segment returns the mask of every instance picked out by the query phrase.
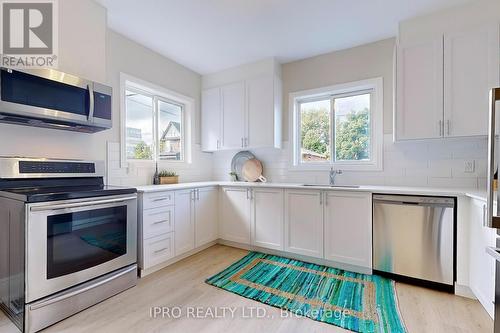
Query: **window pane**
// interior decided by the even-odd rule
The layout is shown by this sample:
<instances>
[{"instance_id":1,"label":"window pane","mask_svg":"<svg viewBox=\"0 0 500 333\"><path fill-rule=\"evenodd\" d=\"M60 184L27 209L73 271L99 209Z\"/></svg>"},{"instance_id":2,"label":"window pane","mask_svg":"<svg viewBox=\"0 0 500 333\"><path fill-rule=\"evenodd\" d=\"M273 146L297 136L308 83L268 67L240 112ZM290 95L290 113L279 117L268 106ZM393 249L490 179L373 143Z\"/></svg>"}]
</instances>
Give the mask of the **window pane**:
<instances>
[{"instance_id":1,"label":"window pane","mask_svg":"<svg viewBox=\"0 0 500 333\"><path fill-rule=\"evenodd\" d=\"M158 105L159 113L158 121L159 129L159 150L160 158L171 160L183 160L182 151L183 153L183 137L182 128L183 130L182 116L183 108L179 105L162 101L160 100Z\"/></svg>"},{"instance_id":2,"label":"window pane","mask_svg":"<svg viewBox=\"0 0 500 333\"><path fill-rule=\"evenodd\" d=\"M370 120L370 100L371 94L365 94L334 99L335 124L335 156L337 161L353 161L370 160L371 156L370 147L371 147Z\"/></svg>"},{"instance_id":3,"label":"window pane","mask_svg":"<svg viewBox=\"0 0 500 333\"><path fill-rule=\"evenodd\" d=\"M301 157L301 162L324 162L330 160L330 99L320 101L300 103L300 123Z\"/></svg>"},{"instance_id":4,"label":"window pane","mask_svg":"<svg viewBox=\"0 0 500 333\"><path fill-rule=\"evenodd\" d=\"M141 94L130 91L126 91L126 147L127 159L151 160L153 156L153 102L152 98Z\"/></svg>"}]
</instances>

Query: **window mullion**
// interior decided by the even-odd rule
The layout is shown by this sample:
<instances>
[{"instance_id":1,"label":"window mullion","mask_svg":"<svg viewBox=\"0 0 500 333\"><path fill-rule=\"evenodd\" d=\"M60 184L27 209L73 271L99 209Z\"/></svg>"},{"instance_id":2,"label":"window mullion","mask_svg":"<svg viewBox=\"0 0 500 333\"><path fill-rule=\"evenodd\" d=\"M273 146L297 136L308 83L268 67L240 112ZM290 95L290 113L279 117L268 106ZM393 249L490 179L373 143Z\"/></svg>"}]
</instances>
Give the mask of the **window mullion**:
<instances>
[{"instance_id":1,"label":"window mullion","mask_svg":"<svg viewBox=\"0 0 500 333\"><path fill-rule=\"evenodd\" d=\"M336 151L335 144L335 134L336 136L335 129L335 106L334 108L335 97L332 96L330 99L330 163L333 165L335 162L335 155Z\"/></svg>"},{"instance_id":2,"label":"window mullion","mask_svg":"<svg viewBox=\"0 0 500 333\"><path fill-rule=\"evenodd\" d=\"M159 100L157 96L153 96L153 160L155 161L159 161L159 134L158 132L159 128L158 113L159 105L158 107Z\"/></svg>"}]
</instances>

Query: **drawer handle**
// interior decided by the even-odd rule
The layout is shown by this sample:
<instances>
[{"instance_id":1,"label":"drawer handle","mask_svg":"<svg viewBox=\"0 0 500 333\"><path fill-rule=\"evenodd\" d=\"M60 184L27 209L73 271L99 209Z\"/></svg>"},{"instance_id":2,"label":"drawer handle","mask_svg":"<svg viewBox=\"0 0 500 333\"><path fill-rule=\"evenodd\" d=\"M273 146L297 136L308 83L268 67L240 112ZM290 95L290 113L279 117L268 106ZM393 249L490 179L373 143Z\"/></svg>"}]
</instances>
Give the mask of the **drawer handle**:
<instances>
[{"instance_id":1,"label":"drawer handle","mask_svg":"<svg viewBox=\"0 0 500 333\"><path fill-rule=\"evenodd\" d=\"M170 200L170 196L167 197L154 199L153 198L153 202L157 202L161 201Z\"/></svg>"},{"instance_id":2,"label":"drawer handle","mask_svg":"<svg viewBox=\"0 0 500 333\"><path fill-rule=\"evenodd\" d=\"M152 223L154 225L161 224L169 222L169 220L162 220L160 221L159 221Z\"/></svg>"},{"instance_id":3,"label":"drawer handle","mask_svg":"<svg viewBox=\"0 0 500 333\"><path fill-rule=\"evenodd\" d=\"M170 214L170 210L162 210L164 211L155 212L151 212L146 215L148 216L154 216L161 215Z\"/></svg>"},{"instance_id":4,"label":"drawer handle","mask_svg":"<svg viewBox=\"0 0 500 333\"><path fill-rule=\"evenodd\" d=\"M154 254L157 254L165 251L169 249L166 247L158 250L156 250L154 252Z\"/></svg>"}]
</instances>

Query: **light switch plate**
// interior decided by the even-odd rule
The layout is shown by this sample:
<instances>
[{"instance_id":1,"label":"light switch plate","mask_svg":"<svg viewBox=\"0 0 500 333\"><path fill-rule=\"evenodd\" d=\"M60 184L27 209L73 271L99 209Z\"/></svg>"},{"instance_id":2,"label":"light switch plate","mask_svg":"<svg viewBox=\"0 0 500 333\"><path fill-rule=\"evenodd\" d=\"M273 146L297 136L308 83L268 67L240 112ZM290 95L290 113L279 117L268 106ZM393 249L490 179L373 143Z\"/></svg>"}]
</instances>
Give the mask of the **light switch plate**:
<instances>
[{"instance_id":1,"label":"light switch plate","mask_svg":"<svg viewBox=\"0 0 500 333\"><path fill-rule=\"evenodd\" d=\"M464 163L464 172L467 173L474 173L475 171L475 160L465 160Z\"/></svg>"}]
</instances>

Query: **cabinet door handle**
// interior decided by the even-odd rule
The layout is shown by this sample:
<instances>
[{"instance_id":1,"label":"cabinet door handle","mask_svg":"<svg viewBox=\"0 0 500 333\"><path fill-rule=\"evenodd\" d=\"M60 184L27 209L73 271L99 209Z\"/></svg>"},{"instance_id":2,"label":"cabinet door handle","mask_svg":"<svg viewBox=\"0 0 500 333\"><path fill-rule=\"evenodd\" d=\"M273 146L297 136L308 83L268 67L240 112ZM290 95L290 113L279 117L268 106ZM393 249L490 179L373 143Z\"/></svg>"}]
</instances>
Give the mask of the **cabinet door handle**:
<instances>
[{"instance_id":1,"label":"cabinet door handle","mask_svg":"<svg viewBox=\"0 0 500 333\"><path fill-rule=\"evenodd\" d=\"M161 224L169 222L170 221L166 219L164 220L157 221L151 224L155 225L160 224Z\"/></svg>"},{"instance_id":2,"label":"cabinet door handle","mask_svg":"<svg viewBox=\"0 0 500 333\"><path fill-rule=\"evenodd\" d=\"M244 139L245 145L245 147L248 147L248 138L246 138Z\"/></svg>"},{"instance_id":3,"label":"cabinet door handle","mask_svg":"<svg viewBox=\"0 0 500 333\"><path fill-rule=\"evenodd\" d=\"M439 136L442 137L443 135L443 131L442 120L440 120L438 121L439 131Z\"/></svg>"},{"instance_id":4,"label":"cabinet door handle","mask_svg":"<svg viewBox=\"0 0 500 333\"><path fill-rule=\"evenodd\" d=\"M244 139L242 136L241 141L241 147L244 148Z\"/></svg>"},{"instance_id":5,"label":"cabinet door handle","mask_svg":"<svg viewBox=\"0 0 500 333\"><path fill-rule=\"evenodd\" d=\"M199 189L196 189L197 200L199 201L200 199Z\"/></svg>"},{"instance_id":6,"label":"cabinet door handle","mask_svg":"<svg viewBox=\"0 0 500 333\"><path fill-rule=\"evenodd\" d=\"M218 151L220 147L220 143L219 139L217 139L216 144L216 148Z\"/></svg>"},{"instance_id":7,"label":"cabinet door handle","mask_svg":"<svg viewBox=\"0 0 500 333\"><path fill-rule=\"evenodd\" d=\"M324 204L323 203L322 200L323 192L320 192L319 201L320 199L320 205Z\"/></svg>"},{"instance_id":8,"label":"cabinet door handle","mask_svg":"<svg viewBox=\"0 0 500 333\"><path fill-rule=\"evenodd\" d=\"M486 205L483 205L482 207L483 209L482 208L483 217L482 215L483 222L483 226L486 227L487 227L486 218Z\"/></svg>"},{"instance_id":9,"label":"cabinet door handle","mask_svg":"<svg viewBox=\"0 0 500 333\"><path fill-rule=\"evenodd\" d=\"M158 202L168 200L170 200L170 196L167 197L154 199L153 198L153 202Z\"/></svg>"},{"instance_id":10,"label":"cabinet door handle","mask_svg":"<svg viewBox=\"0 0 500 333\"><path fill-rule=\"evenodd\" d=\"M328 193L326 192L324 192L325 197L324 198L325 204L327 207L328 203Z\"/></svg>"},{"instance_id":11,"label":"cabinet door handle","mask_svg":"<svg viewBox=\"0 0 500 333\"><path fill-rule=\"evenodd\" d=\"M154 254L157 254L165 251L169 249L166 247L164 248L160 248L162 249L156 250L155 249Z\"/></svg>"},{"instance_id":12,"label":"cabinet door handle","mask_svg":"<svg viewBox=\"0 0 500 333\"><path fill-rule=\"evenodd\" d=\"M448 118L448 120L446 120L446 127L447 127L446 131L448 136L450 135L451 131L451 122Z\"/></svg>"}]
</instances>

